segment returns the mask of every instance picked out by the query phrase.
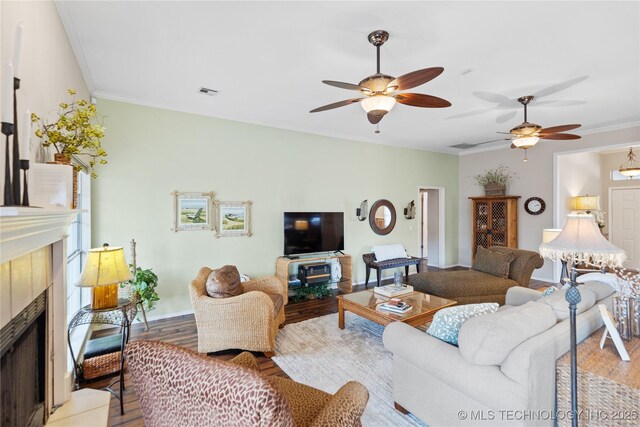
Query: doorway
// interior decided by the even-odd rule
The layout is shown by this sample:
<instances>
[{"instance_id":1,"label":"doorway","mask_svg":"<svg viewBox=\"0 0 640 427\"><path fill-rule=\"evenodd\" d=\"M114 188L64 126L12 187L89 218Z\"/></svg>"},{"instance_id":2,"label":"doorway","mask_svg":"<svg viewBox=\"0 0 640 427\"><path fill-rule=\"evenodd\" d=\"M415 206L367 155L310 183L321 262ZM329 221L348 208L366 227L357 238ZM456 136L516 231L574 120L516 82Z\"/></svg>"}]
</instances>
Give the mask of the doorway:
<instances>
[{"instance_id":1,"label":"doorway","mask_svg":"<svg viewBox=\"0 0 640 427\"><path fill-rule=\"evenodd\" d=\"M609 238L612 244L622 249L626 252L627 258L624 264L624 268L640 268L640 187L610 188L609 203Z\"/></svg>"},{"instance_id":2,"label":"doorway","mask_svg":"<svg viewBox=\"0 0 640 427\"><path fill-rule=\"evenodd\" d=\"M445 206L444 191L444 187L420 187L421 223L420 231L421 241L421 258L427 258L427 265L432 267L445 268L445 251L444 234L445 226L444 221L445 217L444 210Z\"/></svg>"}]
</instances>

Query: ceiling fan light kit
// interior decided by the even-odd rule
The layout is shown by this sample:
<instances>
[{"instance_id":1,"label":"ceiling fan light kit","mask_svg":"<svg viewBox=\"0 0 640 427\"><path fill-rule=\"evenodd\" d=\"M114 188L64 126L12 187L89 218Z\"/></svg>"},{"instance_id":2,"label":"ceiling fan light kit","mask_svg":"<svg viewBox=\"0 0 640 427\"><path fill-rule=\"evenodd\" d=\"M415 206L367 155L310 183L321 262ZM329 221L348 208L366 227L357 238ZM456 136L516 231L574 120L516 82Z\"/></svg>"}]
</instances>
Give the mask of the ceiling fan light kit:
<instances>
[{"instance_id":1,"label":"ceiling fan light kit","mask_svg":"<svg viewBox=\"0 0 640 427\"><path fill-rule=\"evenodd\" d=\"M452 105L449 101L433 96L415 93L397 93L400 91L417 87L437 77L445 70L441 67L435 67L418 70L401 76L397 78L380 72L380 48L389 38L389 33L383 30L377 30L370 33L367 38L370 43L376 47L376 73L361 80L358 85L330 80L323 80L324 84L344 89L359 91L362 97L337 102L313 109L310 113L324 111L360 102L362 107L367 114L369 122L377 125L388 112L395 106L396 102L411 106L425 108L445 108Z\"/></svg>"},{"instance_id":2,"label":"ceiling fan light kit","mask_svg":"<svg viewBox=\"0 0 640 427\"><path fill-rule=\"evenodd\" d=\"M630 147L629 152L627 155L628 160L620 166L619 170L620 174L621 174L630 178L640 175L640 163L636 160L636 156L633 151L633 147Z\"/></svg>"}]
</instances>

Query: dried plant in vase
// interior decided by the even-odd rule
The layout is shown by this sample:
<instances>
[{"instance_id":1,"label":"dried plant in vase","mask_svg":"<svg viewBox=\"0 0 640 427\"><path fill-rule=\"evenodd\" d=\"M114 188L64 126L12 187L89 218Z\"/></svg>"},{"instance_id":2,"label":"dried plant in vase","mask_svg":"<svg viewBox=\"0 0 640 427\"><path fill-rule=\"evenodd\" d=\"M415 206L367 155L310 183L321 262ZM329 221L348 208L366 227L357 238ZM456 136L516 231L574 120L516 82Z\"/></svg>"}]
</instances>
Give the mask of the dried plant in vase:
<instances>
[{"instance_id":1,"label":"dried plant in vase","mask_svg":"<svg viewBox=\"0 0 640 427\"><path fill-rule=\"evenodd\" d=\"M497 168L488 170L481 174L476 175L475 178L479 185L484 186L485 190L485 196L503 196L506 192L506 187L510 180L516 176L516 174L510 171L508 167L501 164Z\"/></svg>"},{"instance_id":2,"label":"dried plant in vase","mask_svg":"<svg viewBox=\"0 0 640 427\"><path fill-rule=\"evenodd\" d=\"M53 146L56 152L54 156L57 162L71 164L71 155L85 156L89 158L88 167L92 178L96 178L97 175L94 168L96 163L103 164L108 163L105 159L107 152L102 148L101 141L105 134L105 129L98 121L96 106L85 100L75 98L76 91L68 88L68 94L73 97L70 103L63 102L59 104L58 118L55 122L49 123L32 113L32 122L38 125L35 135L42 139L42 147L48 147ZM76 170L80 170L82 166L75 166Z\"/></svg>"}]
</instances>

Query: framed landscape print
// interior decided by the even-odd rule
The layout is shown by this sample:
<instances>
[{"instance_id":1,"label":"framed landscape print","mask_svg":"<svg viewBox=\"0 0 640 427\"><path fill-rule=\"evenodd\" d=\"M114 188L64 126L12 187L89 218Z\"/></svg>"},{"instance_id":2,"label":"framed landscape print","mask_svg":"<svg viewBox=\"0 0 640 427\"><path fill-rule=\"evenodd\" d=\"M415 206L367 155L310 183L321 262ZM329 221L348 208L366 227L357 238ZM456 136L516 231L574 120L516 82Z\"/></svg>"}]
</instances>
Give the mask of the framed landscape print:
<instances>
[{"instance_id":1,"label":"framed landscape print","mask_svg":"<svg viewBox=\"0 0 640 427\"><path fill-rule=\"evenodd\" d=\"M212 220L213 214L213 205L215 193L211 192L206 193L186 192L178 192L176 191L172 193L173 199L173 225L172 229L174 232L181 231L206 230L214 230L214 225Z\"/></svg>"},{"instance_id":2,"label":"framed landscape print","mask_svg":"<svg viewBox=\"0 0 640 427\"><path fill-rule=\"evenodd\" d=\"M251 207L252 201L238 202L231 202L215 201L216 211L216 233L217 237L243 236L251 236Z\"/></svg>"}]
</instances>

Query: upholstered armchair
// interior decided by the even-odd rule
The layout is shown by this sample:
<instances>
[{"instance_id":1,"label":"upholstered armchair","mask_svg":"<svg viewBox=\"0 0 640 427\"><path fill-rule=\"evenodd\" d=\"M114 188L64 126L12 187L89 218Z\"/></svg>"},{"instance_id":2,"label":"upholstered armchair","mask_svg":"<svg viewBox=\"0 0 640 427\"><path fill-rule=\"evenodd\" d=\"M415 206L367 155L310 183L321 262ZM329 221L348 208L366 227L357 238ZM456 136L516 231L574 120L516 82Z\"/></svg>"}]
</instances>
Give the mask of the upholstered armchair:
<instances>
[{"instance_id":1,"label":"upholstered armchair","mask_svg":"<svg viewBox=\"0 0 640 427\"><path fill-rule=\"evenodd\" d=\"M197 327L198 345L198 352L203 353L213 352L230 349L239 349L264 352L268 356L272 356L275 348L275 337L279 326L283 324L285 319L284 306L288 301L287 290L280 280L275 277L267 277L241 283L244 292L240 295L227 298L210 298L206 291L206 281L212 270L207 267L202 267L197 276L192 282L189 287Z\"/></svg>"},{"instance_id":2,"label":"upholstered armchair","mask_svg":"<svg viewBox=\"0 0 640 427\"><path fill-rule=\"evenodd\" d=\"M146 426L150 427L177 426L282 426L311 426L342 427L361 426L360 420L369 396L367 389L357 382L348 382L333 395L282 377L262 375L252 353L244 352L229 362L220 361L171 344L154 341L136 341L127 345L125 353Z\"/></svg>"}]
</instances>

